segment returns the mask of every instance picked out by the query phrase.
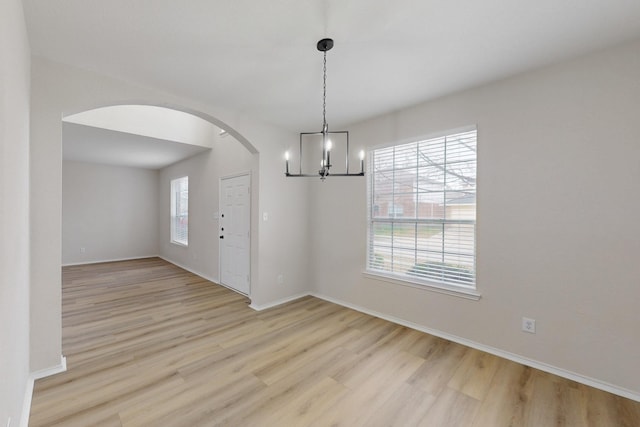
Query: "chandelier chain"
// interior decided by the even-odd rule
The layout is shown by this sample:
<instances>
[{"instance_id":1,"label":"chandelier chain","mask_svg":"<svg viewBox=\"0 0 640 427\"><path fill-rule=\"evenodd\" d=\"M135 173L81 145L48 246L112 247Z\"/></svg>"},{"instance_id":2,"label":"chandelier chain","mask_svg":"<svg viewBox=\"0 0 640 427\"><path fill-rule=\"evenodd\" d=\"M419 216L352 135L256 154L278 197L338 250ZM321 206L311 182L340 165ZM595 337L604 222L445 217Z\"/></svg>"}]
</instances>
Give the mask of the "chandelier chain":
<instances>
[{"instance_id":1,"label":"chandelier chain","mask_svg":"<svg viewBox=\"0 0 640 427\"><path fill-rule=\"evenodd\" d=\"M326 51L324 51L323 68L323 132L325 132L327 127L326 114L326 88L327 72L326 59L327 55Z\"/></svg>"}]
</instances>

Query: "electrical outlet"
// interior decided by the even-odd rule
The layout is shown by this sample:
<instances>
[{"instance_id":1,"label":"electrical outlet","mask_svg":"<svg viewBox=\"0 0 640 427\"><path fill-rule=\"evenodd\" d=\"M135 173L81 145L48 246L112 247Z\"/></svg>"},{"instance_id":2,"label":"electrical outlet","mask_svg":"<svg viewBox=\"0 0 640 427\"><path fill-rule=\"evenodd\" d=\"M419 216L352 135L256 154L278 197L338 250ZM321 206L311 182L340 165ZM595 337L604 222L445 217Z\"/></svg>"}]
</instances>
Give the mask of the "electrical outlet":
<instances>
[{"instance_id":1,"label":"electrical outlet","mask_svg":"<svg viewBox=\"0 0 640 427\"><path fill-rule=\"evenodd\" d=\"M80 247L80 253L84 253L86 252L86 248L84 247Z\"/></svg>"},{"instance_id":2,"label":"electrical outlet","mask_svg":"<svg viewBox=\"0 0 640 427\"><path fill-rule=\"evenodd\" d=\"M281 285L284 283L284 278L282 273L280 273L277 277L277 283Z\"/></svg>"},{"instance_id":3,"label":"electrical outlet","mask_svg":"<svg viewBox=\"0 0 640 427\"><path fill-rule=\"evenodd\" d=\"M536 332L536 320L534 319L523 317L522 320L522 331L535 334Z\"/></svg>"}]
</instances>

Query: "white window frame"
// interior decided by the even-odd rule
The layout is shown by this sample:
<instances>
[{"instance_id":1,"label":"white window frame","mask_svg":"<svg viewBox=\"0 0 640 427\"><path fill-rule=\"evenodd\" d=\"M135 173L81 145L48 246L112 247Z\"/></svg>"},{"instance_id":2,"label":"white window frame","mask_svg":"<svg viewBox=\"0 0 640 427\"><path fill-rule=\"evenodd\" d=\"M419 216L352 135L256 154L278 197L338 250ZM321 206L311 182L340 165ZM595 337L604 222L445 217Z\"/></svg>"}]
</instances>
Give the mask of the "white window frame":
<instances>
[{"instance_id":1,"label":"white window frame","mask_svg":"<svg viewBox=\"0 0 640 427\"><path fill-rule=\"evenodd\" d=\"M184 246L188 246L188 175L180 178L172 179L170 183L171 192L170 207L170 242L177 245Z\"/></svg>"},{"instance_id":2,"label":"white window frame","mask_svg":"<svg viewBox=\"0 0 640 427\"><path fill-rule=\"evenodd\" d=\"M418 143L434 142L442 138L445 157L445 169L447 169L446 156L446 146L448 139L464 133L473 133L477 142L477 129L475 125L423 137L379 146L374 148L368 155L369 173L367 189L368 210L367 233L367 255L366 268L364 272L365 277L447 294L475 300L480 298L476 285L475 273L476 267L476 228L475 209L472 219L456 219L442 218L422 218L416 213L415 217L399 217L395 215L384 215L376 209L376 204L374 190L374 182L377 172L374 168L375 157L377 153L383 154L382 150L394 148L394 162L396 149ZM468 230L473 228L472 239L473 250L472 261L472 277L459 281L448 279L443 272L444 280L437 280L433 277L424 277L404 271L396 271L393 266L389 267L385 264L380 264L380 255L375 252L383 246L375 245L374 232L375 226L383 224L389 225L393 228L396 224L413 225L418 229L418 225L442 226L444 231L446 226L455 226L464 227ZM416 254L414 268L418 265L419 239L416 231L414 247L408 249ZM394 163L392 180L395 188L397 167ZM387 248L392 251L391 256L393 259L394 237ZM413 189L415 193L413 197L418 198L417 184ZM446 251L443 242L442 257L444 261ZM441 269L445 270L449 267L443 261ZM470 191L477 192L477 184ZM477 166L477 151L474 159ZM443 189L446 199L446 185ZM432 274L429 270L424 276ZM416 159L419 157L416 150ZM475 178L477 178L477 167ZM418 167L416 161L416 171Z\"/></svg>"}]
</instances>

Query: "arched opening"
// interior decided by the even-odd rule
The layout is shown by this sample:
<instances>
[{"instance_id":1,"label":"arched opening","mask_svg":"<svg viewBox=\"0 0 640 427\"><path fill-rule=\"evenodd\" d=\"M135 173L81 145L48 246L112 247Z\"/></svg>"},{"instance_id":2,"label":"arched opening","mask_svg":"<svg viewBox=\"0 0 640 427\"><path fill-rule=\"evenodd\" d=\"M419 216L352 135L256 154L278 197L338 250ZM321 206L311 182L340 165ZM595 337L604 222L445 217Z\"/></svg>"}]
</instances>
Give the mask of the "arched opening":
<instances>
[{"instance_id":1,"label":"arched opening","mask_svg":"<svg viewBox=\"0 0 640 427\"><path fill-rule=\"evenodd\" d=\"M205 113L174 106L161 106L135 102L96 107L65 114L62 120L63 159L62 172L62 266L143 258L157 256L219 284L225 259L224 248L219 241L223 215L220 203L221 179L240 175L249 176L251 184L257 184L257 151L250 142L229 126ZM172 195L172 181L187 177L188 189L183 191L188 208L179 216L186 238L178 242L173 239L175 199ZM249 227L246 256L247 282L251 276L251 246L258 227ZM233 289L250 296L250 286L239 289L232 285ZM256 215L252 208L250 218Z\"/></svg>"},{"instance_id":2,"label":"arched opening","mask_svg":"<svg viewBox=\"0 0 640 427\"><path fill-rule=\"evenodd\" d=\"M169 103L151 103L139 100L130 100L119 103L104 104L88 106L68 111L63 114L63 121L68 121L72 116L76 116L87 112L122 107L126 108L133 107L148 107L157 111L159 109L167 110L193 116L220 128L232 136L251 153L257 153L258 151L253 144L230 125L219 119L209 114L193 109Z\"/></svg>"}]
</instances>

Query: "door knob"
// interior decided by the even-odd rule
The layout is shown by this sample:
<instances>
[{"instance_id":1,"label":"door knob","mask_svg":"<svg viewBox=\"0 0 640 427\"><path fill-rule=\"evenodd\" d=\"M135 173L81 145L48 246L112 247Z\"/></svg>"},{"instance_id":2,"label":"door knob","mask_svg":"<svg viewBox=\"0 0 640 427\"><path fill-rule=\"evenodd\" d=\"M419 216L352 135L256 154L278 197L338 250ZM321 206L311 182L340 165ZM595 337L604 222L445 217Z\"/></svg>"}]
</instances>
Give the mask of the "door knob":
<instances>
[{"instance_id":1,"label":"door knob","mask_svg":"<svg viewBox=\"0 0 640 427\"><path fill-rule=\"evenodd\" d=\"M222 236L219 236L220 239L224 239L224 235L220 235Z\"/></svg>"}]
</instances>

